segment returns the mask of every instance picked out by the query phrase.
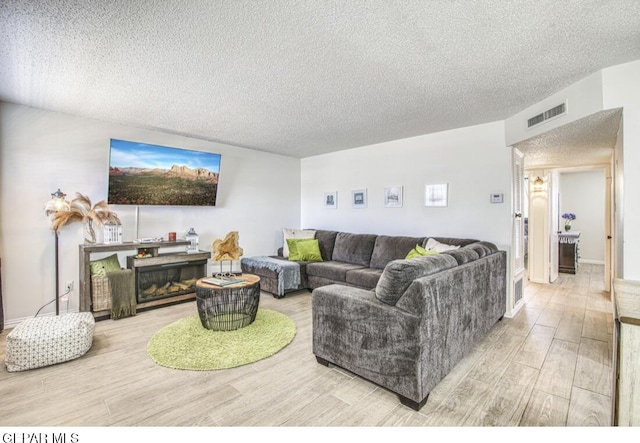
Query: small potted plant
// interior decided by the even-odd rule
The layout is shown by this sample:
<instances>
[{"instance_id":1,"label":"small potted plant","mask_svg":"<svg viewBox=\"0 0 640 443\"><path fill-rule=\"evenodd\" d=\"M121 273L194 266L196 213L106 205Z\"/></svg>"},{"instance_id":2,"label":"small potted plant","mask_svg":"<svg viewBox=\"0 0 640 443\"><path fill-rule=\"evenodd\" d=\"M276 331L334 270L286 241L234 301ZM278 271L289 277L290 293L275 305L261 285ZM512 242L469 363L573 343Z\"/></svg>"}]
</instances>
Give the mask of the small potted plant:
<instances>
[{"instance_id":1,"label":"small potted plant","mask_svg":"<svg viewBox=\"0 0 640 443\"><path fill-rule=\"evenodd\" d=\"M576 215L573 213L564 213L562 216L563 219L565 219L565 231L570 231L571 229L571 225L572 221L576 219Z\"/></svg>"}]
</instances>

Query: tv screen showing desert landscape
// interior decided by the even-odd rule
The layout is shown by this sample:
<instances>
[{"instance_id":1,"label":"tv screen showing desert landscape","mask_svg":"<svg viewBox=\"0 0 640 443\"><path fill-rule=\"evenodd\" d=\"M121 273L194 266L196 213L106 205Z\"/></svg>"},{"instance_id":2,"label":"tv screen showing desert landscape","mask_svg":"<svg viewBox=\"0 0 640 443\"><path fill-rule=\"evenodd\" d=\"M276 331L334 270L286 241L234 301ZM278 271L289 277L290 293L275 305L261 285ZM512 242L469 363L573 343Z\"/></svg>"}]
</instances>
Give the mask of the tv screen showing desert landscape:
<instances>
[{"instance_id":1,"label":"tv screen showing desert landscape","mask_svg":"<svg viewBox=\"0 0 640 443\"><path fill-rule=\"evenodd\" d=\"M221 154L114 139L110 140L109 178L108 183L108 204L121 205L208 206L216 206Z\"/></svg>"}]
</instances>

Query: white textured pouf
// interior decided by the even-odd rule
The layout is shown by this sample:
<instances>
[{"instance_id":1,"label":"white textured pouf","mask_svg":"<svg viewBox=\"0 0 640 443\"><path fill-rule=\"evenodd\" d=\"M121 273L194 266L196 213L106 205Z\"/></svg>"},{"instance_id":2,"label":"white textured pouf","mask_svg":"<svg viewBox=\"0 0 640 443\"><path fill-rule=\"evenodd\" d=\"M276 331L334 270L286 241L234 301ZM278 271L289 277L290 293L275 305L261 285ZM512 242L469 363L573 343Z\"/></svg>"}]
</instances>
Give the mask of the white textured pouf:
<instances>
[{"instance_id":1,"label":"white textured pouf","mask_svg":"<svg viewBox=\"0 0 640 443\"><path fill-rule=\"evenodd\" d=\"M5 362L8 372L17 372L51 365L79 358L91 348L95 326L94 316L89 312L70 313L53 316L38 317L27 319L8 333L6 340L6 353Z\"/></svg>"}]
</instances>

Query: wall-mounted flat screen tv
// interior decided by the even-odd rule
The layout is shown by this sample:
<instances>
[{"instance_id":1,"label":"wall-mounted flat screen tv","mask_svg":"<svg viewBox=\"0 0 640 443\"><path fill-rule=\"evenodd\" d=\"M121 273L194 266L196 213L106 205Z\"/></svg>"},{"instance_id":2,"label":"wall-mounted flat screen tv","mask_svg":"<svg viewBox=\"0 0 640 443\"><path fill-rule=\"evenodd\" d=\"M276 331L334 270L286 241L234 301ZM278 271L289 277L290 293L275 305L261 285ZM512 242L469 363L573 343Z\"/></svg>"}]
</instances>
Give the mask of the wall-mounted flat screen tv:
<instances>
[{"instance_id":1,"label":"wall-mounted flat screen tv","mask_svg":"<svg viewBox=\"0 0 640 443\"><path fill-rule=\"evenodd\" d=\"M190 150L115 139L110 139L110 150L108 192L107 204L122 205L208 206L215 206L216 204L221 155L213 153Z\"/></svg>"}]
</instances>

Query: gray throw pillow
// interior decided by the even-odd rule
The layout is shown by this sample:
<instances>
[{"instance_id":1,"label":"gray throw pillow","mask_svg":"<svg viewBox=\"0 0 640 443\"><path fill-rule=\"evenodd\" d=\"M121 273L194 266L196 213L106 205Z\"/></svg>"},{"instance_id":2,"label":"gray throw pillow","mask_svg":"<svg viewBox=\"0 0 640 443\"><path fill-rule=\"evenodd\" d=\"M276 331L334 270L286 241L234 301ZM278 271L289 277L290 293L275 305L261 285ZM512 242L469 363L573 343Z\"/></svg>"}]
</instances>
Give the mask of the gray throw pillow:
<instances>
[{"instance_id":1,"label":"gray throw pillow","mask_svg":"<svg viewBox=\"0 0 640 443\"><path fill-rule=\"evenodd\" d=\"M476 242L468 245L463 248L466 248L471 249L477 252L480 258L484 257L484 256L492 254L494 251L488 246L480 242Z\"/></svg>"},{"instance_id":2,"label":"gray throw pillow","mask_svg":"<svg viewBox=\"0 0 640 443\"><path fill-rule=\"evenodd\" d=\"M479 243L489 249L490 252L488 253L490 254L494 253L498 251L498 247L493 243L486 241L481 241L477 243Z\"/></svg>"},{"instance_id":3,"label":"gray throw pillow","mask_svg":"<svg viewBox=\"0 0 640 443\"><path fill-rule=\"evenodd\" d=\"M479 255L474 249L468 248L463 248L456 250L452 250L443 252L443 254L448 254L455 258L458 264L461 265L478 259Z\"/></svg>"},{"instance_id":4,"label":"gray throw pillow","mask_svg":"<svg viewBox=\"0 0 640 443\"><path fill-rule=\"evenodd\" d=\"M409 259L394 260L388 263L384 269L376 287L375 292L376 297L381 301L392 306L396 304L399 299L414 280L423 277L457 266L457 261L450 255L439 254Z\"/></svg>"}]
</instances>

